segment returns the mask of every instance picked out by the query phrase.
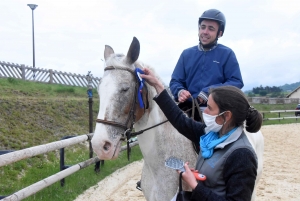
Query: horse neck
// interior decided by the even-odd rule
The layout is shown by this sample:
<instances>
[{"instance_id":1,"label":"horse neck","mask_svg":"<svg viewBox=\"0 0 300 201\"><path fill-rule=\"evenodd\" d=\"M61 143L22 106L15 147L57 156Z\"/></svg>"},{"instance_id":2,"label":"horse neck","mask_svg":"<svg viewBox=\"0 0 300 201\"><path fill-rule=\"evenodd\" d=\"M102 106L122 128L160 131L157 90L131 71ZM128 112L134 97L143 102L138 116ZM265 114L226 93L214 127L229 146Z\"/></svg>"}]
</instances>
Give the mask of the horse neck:
<instances>
[{"instance_id":1,"label":"horse neck","mask_svg":"<svg viewBox=\"0 0 300 201\"><path fill-rule=\"evenodd\" d=\"M152 126L166 120L166 118L165 116L159 107L155 102L153 99L157 94L155 88L147 84L148 91L148 95L149 107L144 114L140 120L136 123L136 127L143 128L144 128L147 126Z\"/></svg>"},{"instance_id":2,"label":"horse neck","mask_svg":"<svg viewBox=\"0 0 300 201\"><path fill-rule=\"evenodd\" d=\"M163 122L167 119L159 107L152 98L157 94L154 88L149 86L149 102L150 100L149 108L143 116L135 125L135 130L138 131L154 126L156 127L150 129L146 131L141 135L138 136L139 144L143 154L144 158L151 157L158 157L159 153L164 152L169 152L166 150L166 146L161 146L164 144L172 141L175 136L173 135L176 130L169 122L167 122L157 126L156 125Z\"/></svg>"}]
</instances>

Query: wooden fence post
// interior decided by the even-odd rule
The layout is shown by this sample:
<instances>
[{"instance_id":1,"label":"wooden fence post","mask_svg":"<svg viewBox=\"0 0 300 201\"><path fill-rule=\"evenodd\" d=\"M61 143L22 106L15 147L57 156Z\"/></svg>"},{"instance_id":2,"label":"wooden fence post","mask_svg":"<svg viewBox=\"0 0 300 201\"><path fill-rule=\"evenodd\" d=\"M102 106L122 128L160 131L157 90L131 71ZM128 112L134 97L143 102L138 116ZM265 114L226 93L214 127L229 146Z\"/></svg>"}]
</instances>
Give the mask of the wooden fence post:
<instances>
[{"instance_id":1,"label":"wooden fence post","mask_svg":"<svg viewBox=\"0 0 300 201\"><path fill-rule=\"evenodd\" d=\"M23 64L22 63L21 68L22 76L21 74L22 80L25 80L25 65Z\"/></svg>"},{"instance_id":2,"label":"wooden fence post","mask_svg":"<svg viewBox=\"0 0 300 201\"><path fill-rule=\"evenodd\" d=\"M51 69L49 69L49 83L51 83L52 85L53 81L53 70Z\"/></svg>"}]
</instances>

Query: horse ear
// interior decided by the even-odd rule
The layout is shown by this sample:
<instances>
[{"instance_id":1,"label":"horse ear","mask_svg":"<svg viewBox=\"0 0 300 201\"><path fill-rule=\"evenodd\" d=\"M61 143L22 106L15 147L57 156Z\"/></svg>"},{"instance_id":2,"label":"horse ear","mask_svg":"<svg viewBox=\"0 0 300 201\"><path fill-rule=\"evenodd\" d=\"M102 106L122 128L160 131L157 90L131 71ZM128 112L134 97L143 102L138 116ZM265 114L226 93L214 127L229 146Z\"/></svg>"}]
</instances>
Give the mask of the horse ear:
<instances>
[{"instance_id":1,"label":"horse ear","mask_svg":"<svg viewBox=\"0 0 300 201\"><path fill-rule=\"evenodd\" d=\"M126 58L126 62L131 65L132 64L138 59L140 51L140 44L137 38L135 37L133 37L133 39L127 54Z\"/></svg>"},{"instance_id":2,"label":"horse ear","mask_svg":"<svg viewBox=\"0 0 300 201\"><path fill-rule=\"evenodd\" d=\"M114 50L112 49L113 48L108 45L105 45L104 55L105 61L106 61L108 57L112 54L114 54Z\"/></svg>"}]
</instances>

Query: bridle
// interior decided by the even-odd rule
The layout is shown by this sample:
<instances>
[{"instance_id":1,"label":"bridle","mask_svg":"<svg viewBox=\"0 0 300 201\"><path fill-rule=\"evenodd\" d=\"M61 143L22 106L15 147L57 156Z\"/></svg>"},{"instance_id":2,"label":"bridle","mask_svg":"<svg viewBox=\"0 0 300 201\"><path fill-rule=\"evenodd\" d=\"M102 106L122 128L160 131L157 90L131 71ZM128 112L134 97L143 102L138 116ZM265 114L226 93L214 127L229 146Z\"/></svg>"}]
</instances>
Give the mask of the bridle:
<instances>
[{"instance_id":1,"label":"bridle","mask_svg":"<svg viewBox=\"0 0 300 201\"><path fill-rule=\"evenodd\" d=\"M129 114L125 122L126 123L115 122L117 121L112 121L101 119L96 119L96 122L114 126L122 128L126 130L128 129L132 129L135 119L135 114L134 114L136 107L137 90L138 86L138 82L136 78L133 70L127 67L119 67L109 66L105 68L104 71L111 70L124 70L129 72L132 73L135 78L135 90L136 92L134 94L133 101L132 101L130 109ZM130 125L128 125L131 119L132 119ZM122 136L123 138L126 136Z\"/></svg>"},{"instance_id":2,"label":"bridle","mask_svg":"<svg viewBox=\"0 0 300 201\"><path fill-rule=\"evenodd\" d=\"M134 125L136 116L135 113L137 102L137 96L139 92L138 89L139 82L136 76L134 71L130 68L126 67L110 66L109 66L104 69L104 71L111 70L124 70L129 72L134 76L135 80L135 91L133 99L131 103L130 110L127 118L124 124L119 122L101 119L96 119L97 124L98 123L102 123L108 125L115 126L121 128L125 130L125 132L121 134L121 139L119 140L123 141L127 140L127 149L128 161L129 159L131 149L129 145L129 139L134 136L135 136L142 133L132 133L133 125ZM148 100L147 98L146 103L144 108L144 112L145 114L145 109L148 109Z\"/></svg>"}]
</instances>

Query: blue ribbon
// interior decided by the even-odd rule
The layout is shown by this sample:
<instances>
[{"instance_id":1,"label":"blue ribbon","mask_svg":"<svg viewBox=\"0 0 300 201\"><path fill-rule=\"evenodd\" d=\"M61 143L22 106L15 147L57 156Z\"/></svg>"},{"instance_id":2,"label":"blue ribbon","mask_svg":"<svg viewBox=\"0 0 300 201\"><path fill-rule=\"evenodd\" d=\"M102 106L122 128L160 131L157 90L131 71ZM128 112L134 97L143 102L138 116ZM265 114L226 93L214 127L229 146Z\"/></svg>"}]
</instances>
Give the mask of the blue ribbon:
<instances>
[{"instance_id":1,"label":"blue ribbon","mask_svg":"<svg viewBox=\"0 0 300 201\"><path fill-rule=\"evenodd\" d=\"M137 68L135 70L135 74L137 78L139 85L138 92L137 90L138 99L140 107L140 108L144 108L144 105L142 97L142 91L144 84L145 80L140 77L139 74L144 74L144 73L141 69Z\"/></svg>"}]
</instances>

